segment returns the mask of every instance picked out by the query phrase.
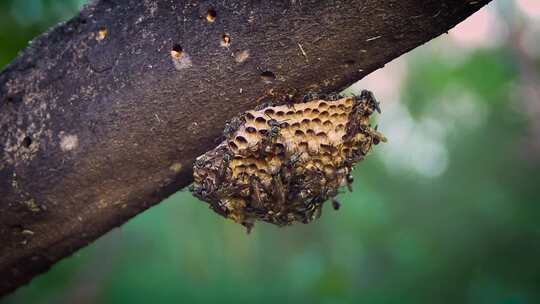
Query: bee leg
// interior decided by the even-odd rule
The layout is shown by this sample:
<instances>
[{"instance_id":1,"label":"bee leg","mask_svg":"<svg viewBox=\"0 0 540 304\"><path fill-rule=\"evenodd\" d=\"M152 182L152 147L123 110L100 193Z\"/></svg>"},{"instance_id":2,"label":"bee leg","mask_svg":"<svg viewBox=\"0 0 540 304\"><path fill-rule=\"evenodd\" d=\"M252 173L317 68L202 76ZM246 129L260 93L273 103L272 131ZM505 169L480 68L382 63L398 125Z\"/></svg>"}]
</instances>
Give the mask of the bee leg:
<instances>
[{"instance_id":1,"label":"bee leg","mask_svg":"<svg viewBox=\"0 0 540 304\"><path fill-rule=\"evenodd\" d=\"M349 191L349 192L353 192L353 190L352 185L354 181L354 176L353 178L352 174L348 173L346 176L347 187Z\"/></svg>"},{"instance_id":2,"label":"bee leg","mask_svg":"<svg viewBox=\"0 0 540 304\"><path fill-rule=\"evenodd\" d=\"M312 216L312 220L319 219L321 217L322 213L322 205L318 204L317 204L315 208L314 212Z\"/></svg>"},{"instance_id":3,"label":"bee leg","mask_svg":"<svg viewBox=\"0 0 540 304\"><path fill-rule=\"evenodd\" d=\"M241 223L246 229L246 233L249 234L250 234L254 226L254 225L253 221L244 221Z\"/></svg>"}]
</instances>

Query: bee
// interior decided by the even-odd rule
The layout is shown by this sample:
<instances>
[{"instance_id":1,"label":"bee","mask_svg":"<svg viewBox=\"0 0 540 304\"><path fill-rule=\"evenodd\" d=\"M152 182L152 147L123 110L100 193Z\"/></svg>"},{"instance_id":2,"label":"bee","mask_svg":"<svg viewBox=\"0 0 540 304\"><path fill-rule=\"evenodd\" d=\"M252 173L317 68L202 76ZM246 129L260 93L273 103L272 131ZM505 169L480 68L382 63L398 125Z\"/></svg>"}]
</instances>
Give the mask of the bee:
<instances>
[{"instance_id":1,"label":"bee","mask_svg":"<svg viewBox=\"0 0 540 304\"><path fill-rule=\"evenodd\" d=\"M226 165L227 164L234 158L234 154L228 150L224 152L223 157L223 161Z\"/></svg>"},{"instance_id":2,"label":"bee","mask_svg":"<svg viewBox=\"0 0 540 304\"><path fill-rule=\"evenodd\" d=\"M295 110L296 112L295 103L293 99L293 95L288 95L286 99L285 100L285 105L286 105L288 109L292 109L294 112Z\"/></svg>"},{"instance_id":3,"label":"bee","mask_svg":"<svg viewBox=\"0 0 540 304\"><path fill-rule=\"evenodd\" d=\"M311 203L306 213L307 218L308 222L310 222L321 217L322 213L321 203Z\"/></svg>"},{"instance_id":4,"label":"bee","mask_svg":"<svg viewBox=\"0 0 540 304\"><path fill-rule=\"evenodd\" d=\"M271 138L275 138L278 136L279 136L281 129L287 125L286 121L277 121L277 120L272 118L267 122L270 127L270 129L268 133L268 136Z\"/></svg>"},{"instance_id":5,"label":"bee","mask_svg":"<svg viewBox=\"0 0 540 304\"><path fill-rule=\"evenodd\" d=\"M226 139L230 139L238 129L244 122L243 118L241 115L240 117L236 117L226 122L223 132L223 137Z\"/></svg>"},{"instance_id":6,"label":"bee","mask_svg":"<svg viewBox=\"0 0 540 304\"><path fill-rule=\"evenodd\" d=\"M268 107L272 107L281 105L285 105L289 108L295 109L294 104L295 104L295 100L297 96L297 90L293 89L277 89L273 88L266 91L263 96L259 97L256 101L258 105L253 109L258 110L262 110ZM261 70L260 68L257 69Z\"/></svg>"},{"instance_id":7,"label":"bee","mask_svg":"<svg viewBox=\"0 0 540 304\"><path fill-rule=\"evenodd\" d=\"M305 152L298 152L300 153L296 153L292 155L291 155L285 164L286 167L291 167L289 168L295 167L296 163L297 163L301 160L302 156Z\"/></svg>"},{"instance_id":8,"label":"bee","mask_svg":"<svg viewBox=\"0 0 540 304\"><path fill-rule=\"evenodd\" d=\"M258 111L262 110L266 108L275 106L274 102L271 96L264 96L258 99L260 100L256 101L259 103L254 109L254 110Z\"/></svg>"},{"instance_id":9,"label":"bee","mask_svg":"<svg viewBox=\"0 0 540 304\"><path fill-rule=\"evenodd\" d=\"M252 207L256 209L264 207L266 198L266 192L259 178L255 175L251 175L249 176L250 184L250 191L251 201L253 202Z\"/></svg>"},{"instance_id":10,"label":"bee","mask_svg":"<svg viewBox=\"0 0 540 304\"><path fill-rule=\"evenodd\" d=\"M194 165L199 168L203 168L207 163L206 159L204 157L200 157L196 159Z\"/></svg>"},{"instance_id":11,"label":"bee","mask_svg":"<svg viewBox=\"0 0 540 304\"><path fill-rule=\"evenodd\" d=\"M302 217L302 221L304 224L308 224L310 222L314 219L314 215L316 211L317 207L317 203L313 202L313 197L312 199L306 200L304 202L304 206L306 206L301 209L302 213L301 215Z\"/></svg>"},{"instance_id":12,"label":"bee","mask_svg":"<svg viewBox=\"0 0 540 304\"><path fill-rule=\"evenodd\" d=\"M278 205L284 205L286 201L286 193L288 193L288 189L286 189L283 183L280 172L278 171L277 173L272 176L273 197Z\"/></svg>"},{"instance_id":13,"label":"bee","mask_svg":"<svg viewBox=\"0 0 540 304\"><path fill-rule=\"evenodd\" d=\"M254 226L254 220L250 220L252 221L244 221L240 224L243 225L246 229L247 234L250 234Z\"/></svg>"},{"instance_id":14,"label":"bee","mask_svg":"<svg viewBox=\"0 0 540 304\"><path fill-rule=\"evenodd\" d=\"M320 100L335 101L340 99L343 97L338 93L328 93L330 94L320 93L310 92L306 94L305 94L303 98L303 102L307 102L315 100Z\"/></svg>"},{"instance_id":15,"label":"bee","mask_svg":"<svg viewBox=\"0 0 540 304\"><path fill-rule=\"evenodd\" d=\"M355 95L352 97L356 100L354 101L360 102L364 101L376 111L380 114L381 113L380 104L375 98L372 92L367 90L362 90L360 95Z\"/></svg>"},{"instance_id":16,"label":"bee","mask_svg":"<svg viewBox=\"0 0 540 304\"><path fill-rule=\"evenodd\" d=\"M325 100L331 101L335 101L340 99L344 97L342 96L338 93L331 93L327 95Z\"/></svg>"},{"instance_id":17,"label":"bee","mask_svg":"<svg viewBox=\"0 0 540 304\"><path fill-rule=\"evenodd\" d=\"M221 144L195 161L194 172L195 186L191 189L196 196L210 203L217 212L251 229L257 219L281 226L301 222L308 223L320 217L326 203L336 210L342 207L336 196L347 188L352 191L353 178L351 173L353 164L362 159L378 141L385 139L369 121L369 116L379 111L379 104L369 91L363 91L358 96L344 99L338 94L325 95L310 93L303 97L305 101L312 100L309 104L296 105L301 111L288 110L288 103L294 97L272 89L256 102L263 104L255 110L249 111L228 122L223 133L226 138ZM337 135L331 139L327 129L335 126ZM313 147L311 140L312 135L316 136ZM299 93L296 101L301 101L302 97ZM308 119L310 123L304 125L304 119ZM315 119L324 121L328 119L329 125ZM321 99L328 100L323 104Z\"/></svg>"},{"instance_id":18,"label":"bee","mask_svg":"<svg viewBox=\"0 0 540 304\"><path fill-rule=\"evenodd\" d=\"M272 95L276 98L277 102L273 105L285 105L288 109L292 109L296 111L295 105L296 101L297 91L293 89L286 89L279 92L272 93L274 94Z\"/></svg>"},{"instance_id":19,"label":"bee","mask_svg":"<svg viewBox=\"0 0 540 304\"><path fill-rule=\"evenodd\" d=\"M219 173L219 176L220 180L224 178L228 170L230 170L229 164L230 162L234 157L233 153L228 150L226 150L223 155L223 158L221 166Z\"/></svg>"},{"instance_id":20,"label":"bee","mask_svg":"<svg viewBox=\"0 0 540 304\"><path fill-rule=\"evenodd\" d=\"M198 157L193 164L196 168L207 168L211 166L211 162L206 157L202 156L203 157Z\"/></svg>"},{"instance_id":21,"label":"bee","mask_svg":"<svg viewBox=\"0 0 540 304\"><path fill-rule=\"evenodd\" d=\"M354 192L353 191L352 185L354 181L354 177L351 175L353 174L347 173L346 178L347 187L350 192Z\"/></svg>"},{"instance_id":22,"label":"bee","mask_svg":"<svg viewBox=\"0 0 540 304\"><path fill-rule=\"evenodd\" d=\"M261 147L264 152L271 152L272 145L276 142L276 140L280 135L281 129L287 126L287 122L285 121L279 121L267 115L270 119L267 122L270 128L268 130L264 130L265 137L260 143Z\"/></svg>"},{"instance_id":23,"label":"bee","mask_svg":"<svg viewBox=\"0 0 540 304\"><path fill-rule=\"evenodd\" d=\"M337 189L325 183L325 184L322 185L320 189L320 193L318 195L317 200L323 202L329 199L329 197L332 201L336 195L337 197Z\"/></svg>"},{"instance_id":24,"label":"bee","mask_svg":"<svg viewBox=\"0 0 540 304\"><path fill-rule=\"evenodd\" d=\"M303 96L303 102L309 102L311 101L320 99L320 95L317 93L313 92L309 92Z\"/></svg>"},{"instance_id":25,"label":"bee","mask_svg":"<svg viewBox=\"0 0 540 304\"><path fill-rule=\"evenodd\" d=\"M270 130L268 134L268 136L273 137L271 138L276 137L278 136L281 129L281 124L275 119L270 119L268 122L269 127L270 125Z\"/></svg>"},{"instance_id":26,"label":"bee","mask_svg":"<svg viewBox=\"0 0 540 304\"><path fill-rule=\"evenodd\" d=\"M299 152L301 153L296 153L291 155L283 164L281 168L281 173L283 177L287 180L289 185L290 183L293 178L293 177L297 171L298 167L303 167L299 163L304 152Z\"/></svg>"},{"instance_id":27,"label":"bee","mask_svg":"<svg viewBox=\"0 0 540 304\"><path fill-rule=\"evenodd\" d=\"M192 183L189 187L189 190L197 197L202 199L206 199L210 194L210 192L208 191L206 186L197 186L193 184Z\"/></svg>"},{"instance_id":28,"label":"bee","mask_svg":"<svg viewBox=\"0 0 540 304\"><path fill-rule=\"evenodd\" d=\"M382 133L378 132L378 125L376 125L374 129L371 129L370 127L369 133L373 138L373 144L377 145L381 142L387 142L387 139Z\"/></svg>"}]
</instances>

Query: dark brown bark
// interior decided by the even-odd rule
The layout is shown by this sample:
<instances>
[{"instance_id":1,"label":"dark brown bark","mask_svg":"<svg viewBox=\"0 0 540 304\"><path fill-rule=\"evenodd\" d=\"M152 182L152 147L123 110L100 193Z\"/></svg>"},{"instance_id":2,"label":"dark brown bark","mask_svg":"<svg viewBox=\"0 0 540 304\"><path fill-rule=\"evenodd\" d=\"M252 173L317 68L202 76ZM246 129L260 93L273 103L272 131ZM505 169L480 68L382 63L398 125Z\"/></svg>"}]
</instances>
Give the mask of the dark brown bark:
<instances>
[{"instance_id":1,"label":"dark brown bark","mask_svg":"<svg viewBox=\"0 0 540 304\"><path fill-rule=\"evenodd\" d=\"M447 31L490 1L451 0L233 1L99 0L84 8L80 15L37 38L0 75L0 294L4 294L23 284L61 259L190 183L193 158L214 147L226 120L256 104L270 89L326 92L342 89L400 55ZM260 75L265 70L275 75L274 81L262 81ZM216 21L208 22L205 17L210 8L216 11ZM220 44L225 33L230 34L231 44L227 48ZM180 59L173 59L170 52L173 48L184 53Z\"/></svg>"}]
</instances>

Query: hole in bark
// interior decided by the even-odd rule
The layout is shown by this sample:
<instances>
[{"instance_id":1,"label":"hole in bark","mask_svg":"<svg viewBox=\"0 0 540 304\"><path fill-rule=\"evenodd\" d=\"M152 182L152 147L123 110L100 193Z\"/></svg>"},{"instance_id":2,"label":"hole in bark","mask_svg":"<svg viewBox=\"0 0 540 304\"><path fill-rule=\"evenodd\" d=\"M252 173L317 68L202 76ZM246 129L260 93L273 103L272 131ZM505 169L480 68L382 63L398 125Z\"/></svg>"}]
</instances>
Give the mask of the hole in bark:
<instances>
[{"instance_id":1,"label":"hole in bark","mask_svg":"<svg viewBox=\"0 0 540 304\"><path fill-rule=\"evenodd\" d=\"M350 60L346 60L345 63L346 65L350 66L355 64L356 62L355 60L349 59Z\"/></svg>"},{"instance_id":2,"label":"hole in bark","mask_svg":"<svg viewBox=\"0 0 540 304\"><path fill-rule=\"evenodd\" d=\"M23 139L22 144L23 146L27 148L32 144L32 139L28 136L27 136Z\"/></svg>"},{"instance_id":3,"label":"hole in bark","mask_svg":"<svg viewBox=\"0 0 540 304\"><path fill-rule=\"evenodd\" d=\"M177 52L182 53L183 51L182 47L178 44L174 44L172 50Z\"/></svg>"},{"instance_id":4,"label":"hole in bark","mask_svg":"<svg viewBox=\"0 0 540 304\"><path fill-rule=\"evenodd\" d=\"M172 57L177 59L182 57L184 53L182 48L181 45L177 44L174 44L171 50L171 55Z\"/></svg>"},{"instance_id":5,"label":"hole in bark","mask_svg":"<svg viewBox=\"0 0 540 304\"><path fill-rule=\"evenodd\" d=\"M9 228L16 230L23 230L23 226L20 224L12 224L8 226L10 227Z\"/></svg>"},{"instance_id":6,"label":"hole in bark","mask_svg":"<svg viewBox=\"0 0 540 304\"><path fill-rule=\"evenodd\" d=\"M222 35L221 46L226 47L228 47L231 43L231 38L229 34L227 33L225 33Z\"/></svg>"},{"instance_id":7,"label":"hole in bark","mask_svg":"<svg viewBox=\"0 0 540 304\"><path fill-rule=\"evenodd\" d=\"M108 29L105 27L103 26L99 28L96 39L99 41L104 40L108 35Z\"/></svg>"},{"instance_id":8,"label":"hole in bark","mask_svg":"<svg viewBox=\"0 0 540 304\"><path fill-rule=\"evenodd\" d=\"M9 95L4 99L5 103L18 103L22 101L22 97L17 95Z\"/></svg>"},{"instance_id":9,"label":"hole in bark","mask_svg":"<svg viewBox=\"0 0 540 304\"><path fill-rule=\"evenodd\" d=\"M263 71L260 75L261 79L266 82L270 82L274 80L276 77L274 73L270 71Z\"/></svg>"},{"instance_id":10,"label":"hole in bark","mask_svg":"<svg viewBox=\"0 0 540 304\"><path fill-rule=\"evenodd\" d=\"M211 8L207 10L206 20L211 23L215 21L217 17L217 13L215 9Z\"/></svg>"}]
</instances>

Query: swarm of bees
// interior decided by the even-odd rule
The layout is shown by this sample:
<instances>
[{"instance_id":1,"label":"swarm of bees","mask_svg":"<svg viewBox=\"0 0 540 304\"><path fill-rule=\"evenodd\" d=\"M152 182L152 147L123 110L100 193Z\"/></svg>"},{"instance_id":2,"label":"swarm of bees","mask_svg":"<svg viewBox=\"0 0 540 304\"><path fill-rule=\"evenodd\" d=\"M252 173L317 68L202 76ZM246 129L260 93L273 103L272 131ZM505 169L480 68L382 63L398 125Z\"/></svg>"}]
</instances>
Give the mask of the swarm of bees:
<instances>
[{"instance_id":1,"label":"swarm of bees","mask_svg":"<svg viewBox=\"0 0 540 304\"><path fill-rule=\"evenodd\" d=\"M386 141L385 137L370 125L370 115L375 111L380 112L379 105L371 92L364 90L359 96L326 98L312 97L299 103L274 106L270 105L246 112L230 121L224 129L225 140L214 149L198 157L194 165L194 182L190 189L195 196L208 203L214 211L243 225L250 231L255 221L259 220L282 226L299 222L307 224L321 215L323 203L331 199L335 210L340 207L335 198L341 186L351 186L353 165L364 158L374 145Z\"/></svg>"}]
</instances>

